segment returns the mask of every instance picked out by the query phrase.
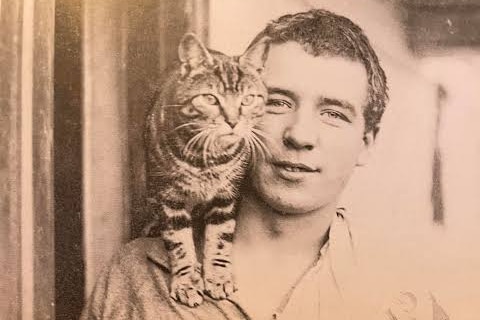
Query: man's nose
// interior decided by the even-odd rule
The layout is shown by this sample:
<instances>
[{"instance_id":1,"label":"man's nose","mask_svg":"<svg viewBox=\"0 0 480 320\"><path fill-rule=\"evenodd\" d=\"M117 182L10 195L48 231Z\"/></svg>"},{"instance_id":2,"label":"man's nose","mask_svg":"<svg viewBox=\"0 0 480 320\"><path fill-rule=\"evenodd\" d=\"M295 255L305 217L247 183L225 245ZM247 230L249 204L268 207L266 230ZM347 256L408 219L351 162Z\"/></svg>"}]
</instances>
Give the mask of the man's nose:
<instances>
[{"instance_id":1,"label":"man's nose","mask_svg":"<svg viewBox=\"0 0 480 320\"><path fill-rule=\"evenodd\" d=\"M297 117L293 123L285 129L283 137L283 142L286 147L298 150L313 150L315 146L316 140L314 132L315 132L314 124L311 116L307 115L301 115Z\"/></svg>"}]
</instances>

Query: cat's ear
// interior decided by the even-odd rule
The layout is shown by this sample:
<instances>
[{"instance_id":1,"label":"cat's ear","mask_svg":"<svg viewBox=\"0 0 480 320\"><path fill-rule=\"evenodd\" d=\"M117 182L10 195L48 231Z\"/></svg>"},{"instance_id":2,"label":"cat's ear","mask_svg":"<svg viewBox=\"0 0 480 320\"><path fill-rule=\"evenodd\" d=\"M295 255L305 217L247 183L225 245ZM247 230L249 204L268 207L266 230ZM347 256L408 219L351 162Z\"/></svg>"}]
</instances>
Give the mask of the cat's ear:
<instances>
[{"instance_id":1,"label":"cat's ear","mask_svg":"<svg viewBox=\"0 0 480 320\"><path fill-rule=\"evenodd\" d=\"M239 57L239 63L242 65L249 65L255 68L258 72L262 73L267 58L270 45L270 38L265 36L259 40L253 42L247 49L244 54Z\"/></svg>"},{"instance_id":2,"label":"cat's ear","mask_svg":"<svg viewBox=\"0 0 480 320\"><path fill-rule=\"evenodd\" d=\"M182 68L189 66L188 70L196 68L205 63L209 65L213 65L213 59L211 55L201 41L192 33L188 33L183 36L180 42L178 49L178 54L179 58L182 63Z\"/></svg>"}]
</instances>

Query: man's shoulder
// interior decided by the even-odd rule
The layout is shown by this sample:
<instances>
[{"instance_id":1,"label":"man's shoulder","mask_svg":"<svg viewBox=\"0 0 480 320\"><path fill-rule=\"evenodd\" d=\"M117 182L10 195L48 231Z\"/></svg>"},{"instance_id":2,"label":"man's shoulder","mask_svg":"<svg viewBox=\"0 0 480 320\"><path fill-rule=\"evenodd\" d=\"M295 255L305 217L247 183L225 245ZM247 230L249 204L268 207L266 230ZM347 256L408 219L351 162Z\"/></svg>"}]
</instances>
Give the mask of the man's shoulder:
<instances>
[{"instance_id":1,"label":"man's shoulder","mask_svg":"<svg viewBox=\"0 0 480 320\"><path fill-rule=\"evenodd\" d=\"M81 320L96 319L122 320L127 319L203 319L245 319L242 309L228 300L217 301L206 297L205 301L195 309L178 303L170 298L168 282L169 277L168 260L162 240L158 238L138 238L124 245L117 253L110 264L104 271L97 281L89 300L83 311Z\"/></svg>"},{"instance_id":2,"label":"man's shoulder","mask_svg":"<svg viewBox=\"0 0 480 320\"><path fill-rule=\"evenodd\" d=\"M152 314L160 310L167 312L171 309L166 281L166 276L162 269L166 255L163 248L163 244L160 239L152 238L140 238L131 241L123 246L115 255L99 276L89 300L83 311L81 319L127 319L154 318L139 316L146 314ZM147 305L152 301L152 297L156 297L155 304L158 310L154 310Z\"/></svg>"},{"instance_id":3,"label":"man's shoulder","mask_svg":"<svg viewBox=\"0 0 480 320\"><path fill-rule=\"evenodd\" d=\"M113 264L122 267L122 269L130 269L135 266L135 270L140 266L144 266L150 263L154 263L159 266L159 267L168 271L168 258L161 238L147 238L143 237L132 240L124 245L117 253L113 260Z\"/></svg>"}]
</instances>

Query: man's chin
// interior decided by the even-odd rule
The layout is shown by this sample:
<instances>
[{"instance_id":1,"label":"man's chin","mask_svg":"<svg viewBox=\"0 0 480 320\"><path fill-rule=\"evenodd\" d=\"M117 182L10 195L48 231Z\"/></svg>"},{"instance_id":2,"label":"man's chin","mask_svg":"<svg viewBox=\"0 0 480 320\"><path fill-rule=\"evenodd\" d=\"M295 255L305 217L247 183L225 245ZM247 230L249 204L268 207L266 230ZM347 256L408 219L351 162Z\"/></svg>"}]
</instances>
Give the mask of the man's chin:
<instances>
[{"instance_id":1,"label":"man's chin","mask_svg":"<svg viewBox=\"0 0 480 320\"><path fill-rule=\"evenodd\" d=\"M317 203L311 203L305 200L298 197L292 198L286 196L279 199L264 199L264 201L269 207L273 209L275 213L285 216L296 216L307 215L318 210L321 206Z\"/></svg>"}]
</instances>

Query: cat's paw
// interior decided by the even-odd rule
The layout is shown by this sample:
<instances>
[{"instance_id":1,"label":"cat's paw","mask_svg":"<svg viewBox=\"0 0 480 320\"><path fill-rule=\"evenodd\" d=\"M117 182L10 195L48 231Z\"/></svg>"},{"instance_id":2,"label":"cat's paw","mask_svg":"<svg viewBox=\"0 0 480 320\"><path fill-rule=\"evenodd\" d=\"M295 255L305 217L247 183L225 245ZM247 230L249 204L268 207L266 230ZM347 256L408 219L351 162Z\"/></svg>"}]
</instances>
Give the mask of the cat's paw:
<instances>
[{"instance_id":1,"label":"cat's paw","mask_svg":"<svg viewBox=\"0 0 480 320\"><path fill-rule=\"evenodd\" d=\"M193 271L187 274L179 276L173 276L172 278L170 296L175 300L181 303L190 307L196 307L200 305L203 301L203 295L204 287L203 280L199 272Z\"/></svg>"},{"instance_id":2,"label":"cat's paw","mask_svg":"<svg viewBox=\"0 0 480 320\"><path fill-rule=\"evenodd\" d=\"M211 298L219 300L221 299L225 299L236 291L232 275L230 268L225 268L214 266L209 267L204 269L204 279L205 291Z\"/></svg>"}]
</instances>

